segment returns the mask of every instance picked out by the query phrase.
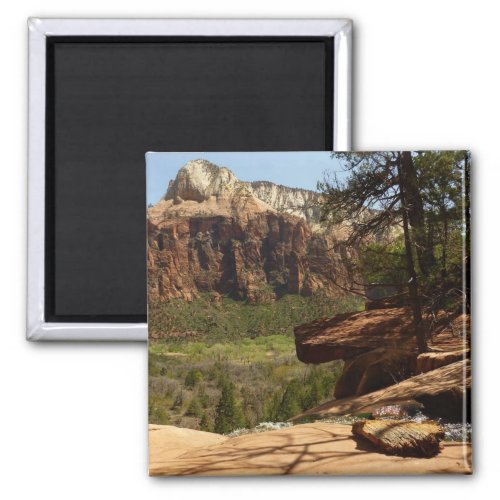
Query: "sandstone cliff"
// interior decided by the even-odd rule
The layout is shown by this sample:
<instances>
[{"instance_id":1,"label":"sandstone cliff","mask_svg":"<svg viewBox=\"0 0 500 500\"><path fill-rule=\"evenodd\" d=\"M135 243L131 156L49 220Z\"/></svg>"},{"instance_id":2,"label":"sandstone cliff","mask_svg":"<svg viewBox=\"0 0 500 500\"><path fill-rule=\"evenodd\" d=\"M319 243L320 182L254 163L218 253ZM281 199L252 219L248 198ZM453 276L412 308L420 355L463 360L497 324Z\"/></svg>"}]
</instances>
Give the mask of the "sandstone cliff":
<instances>
[{"instance_id":1,"label":"sandstone cliff","mask_svg":"<svg viewBox=\"0 0 500 500\"><path fill-rule=\"evenodd\" d=\"M318 208L314 204L319 195L310 191L286 188L266 182L240 182L229 169L218 167L204 160L194 160L185 165L170 183L163 199L148 210L148 288L151 299L181 298L190 301L201 292L224 294L251 302L272 300L286 293L310 295L322 289L330 293L339 293L333 281L350 257L341 245L336 244L338 234L333 231L316 231L308 221L316 220Z\"/></svg>"}]
</instances>

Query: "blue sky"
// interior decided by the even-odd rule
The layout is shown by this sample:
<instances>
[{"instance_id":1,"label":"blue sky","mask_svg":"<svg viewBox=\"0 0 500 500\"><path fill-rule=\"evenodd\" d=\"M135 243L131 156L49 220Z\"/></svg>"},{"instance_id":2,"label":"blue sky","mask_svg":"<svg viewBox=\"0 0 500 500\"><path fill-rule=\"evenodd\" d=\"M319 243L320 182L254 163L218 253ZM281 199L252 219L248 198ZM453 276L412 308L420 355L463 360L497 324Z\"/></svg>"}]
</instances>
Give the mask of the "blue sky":
<instances>
[{"instance_id":1,"label":"blue sky","mask_svg":"<svg viewBox=\"0 0 500 500\"><path fill-rule=\"evenodd\" d=\"M147 204L156 203L165 194L169 181L174 178L178 170L190 160L202 158L218 165L227 167L233 171L239 180L246 181L265 180L291 187L298 187L312 190L316 190L316 183L323 178L324 172L342 171L341 165L336 159L332 159L329 152L241 152L207 153L200 152L180 153L151 152L146 154L147 172Z\"/></svg>"}]
</instances>

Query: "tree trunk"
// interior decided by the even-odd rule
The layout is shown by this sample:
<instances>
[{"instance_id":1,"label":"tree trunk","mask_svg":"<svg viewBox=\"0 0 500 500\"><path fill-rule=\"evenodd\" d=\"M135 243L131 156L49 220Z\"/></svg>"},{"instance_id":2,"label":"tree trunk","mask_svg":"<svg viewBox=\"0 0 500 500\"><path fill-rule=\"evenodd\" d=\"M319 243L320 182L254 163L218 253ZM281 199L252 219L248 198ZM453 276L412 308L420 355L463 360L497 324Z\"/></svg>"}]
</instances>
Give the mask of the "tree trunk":
<instances>
[{"instance_id":1,"label":"tree trunk","mask_svg":"<svg viewBox=\"0 0 500 500\"><path fill-rule=\"evenodd\" d=\"M418 351L422 353L427 351L427 345L423 325L420 299L418 289L418 282L413 259L411 236L410 235L408 209L406 203L406 196L405 175L401 176L402 171L401 164L404 162L398 161L398 170L400 194L403 223L405 250L408 274L410 279L408 285L410 300L413 312L414 326Z\"/></svg>"},{"instance_id":2,"label":"tree trunk","mask_svg":"<svg viewBox=\"0 0 500 500\"><path fill-rule=\"evenodd\" d=\"M423 203L418 186L416 172L411 152L402 152L400 164L401 165L400 176L405 187L405 197L408 219L413 231L416 250L419 266L421 271L424 276L428 275L434 262L433 246L429 244L426 236Z\"/></svg>"}]
</instances>

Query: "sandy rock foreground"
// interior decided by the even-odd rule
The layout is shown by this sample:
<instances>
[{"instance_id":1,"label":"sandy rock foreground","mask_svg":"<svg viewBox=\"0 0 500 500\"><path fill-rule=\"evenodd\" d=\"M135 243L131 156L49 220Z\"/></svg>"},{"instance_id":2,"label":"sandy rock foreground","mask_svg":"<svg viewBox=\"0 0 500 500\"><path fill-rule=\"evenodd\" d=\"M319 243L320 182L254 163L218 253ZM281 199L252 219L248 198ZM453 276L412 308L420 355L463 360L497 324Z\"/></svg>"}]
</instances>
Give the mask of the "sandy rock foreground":
<instances>
[{"instance_id":1,"label":"sandy rock foreground","mask_svg":"<svg viewBox=\"0 0 500 500\"><path fill-rule=\"evenodd\" d=\"M471 473L471 444L457 443L444 443L442 452L432 458L405 458L386 455L375 451L371 444L353 436L349 425L322 423L298 425L284 429L229 438L215 434L169 426L149 425L150 470L151 476L170 475L254 475L297 474L302 475L325 474L343 475L452 473L465 474Z\"/></svg>"}]
</instances>

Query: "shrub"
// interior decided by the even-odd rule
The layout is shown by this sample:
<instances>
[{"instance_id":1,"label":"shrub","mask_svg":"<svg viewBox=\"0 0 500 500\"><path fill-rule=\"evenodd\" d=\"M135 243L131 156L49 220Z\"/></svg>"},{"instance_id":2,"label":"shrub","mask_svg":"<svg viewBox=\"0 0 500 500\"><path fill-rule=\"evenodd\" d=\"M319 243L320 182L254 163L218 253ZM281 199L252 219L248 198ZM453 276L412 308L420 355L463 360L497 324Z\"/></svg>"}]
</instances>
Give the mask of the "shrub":
<instances>
[{"instance_id":1,"label":"shrub","mask_svg":"<svg viewBox=\"0 0 500 500\"><path fill-rule=\"evenodd\" d=\"M200 422L200 430L208 432L213 432L213 424L206 411L205 410L202 414Z\"/></svg>"},{"instance_id":2,"label":"shrub","mask_svg":"<svg viewBox=\"0 0 500 500\"><path fill-rule=\"evenodd\" d=\"M201 418L204 412L201 404L195 395L191 401L185 413L186 416L191 416L199 418Z\"/></svg>"},{"instance_id":3,"label":"shrub","mask_svg":"<svg viewBox=\"0 0 500 500\"><path fill-rule=\"evenodd\" d=\"M194 387L200 382L203 380L203 376L202 372L198 369L190 369L185 378L185 385L188 387Z\"/></svg>"},{"instance_id":4,"label":"shrub","mask_svg":"<svg viewBox=\"0 0 500 500\"><path fill-rule=\"evenodd\" d=\"M149 411L149 422L152 423L162 425L166 425L170 423L170 419L166 410L164 407L155 404L150 406Z\"/></svg>"}]
</instances>

